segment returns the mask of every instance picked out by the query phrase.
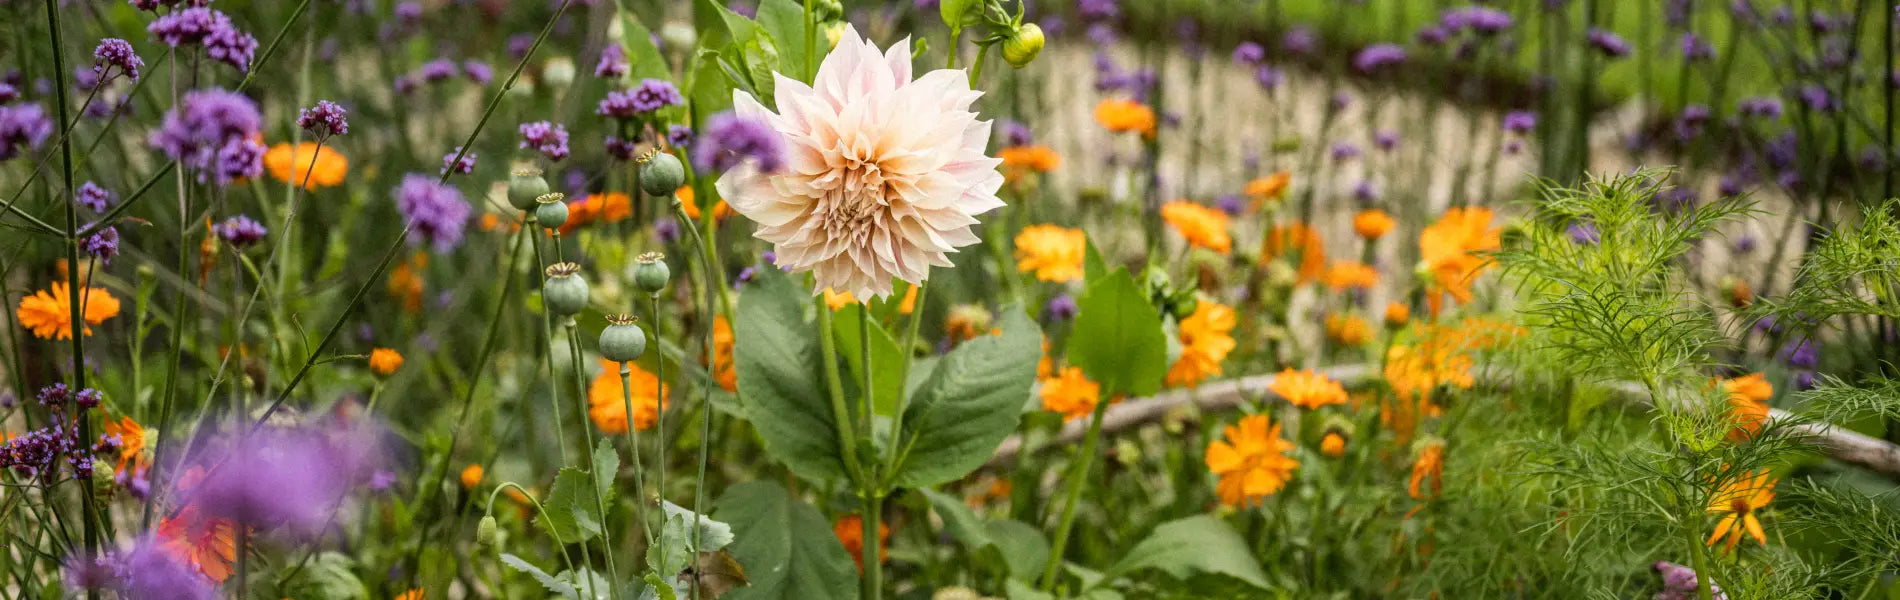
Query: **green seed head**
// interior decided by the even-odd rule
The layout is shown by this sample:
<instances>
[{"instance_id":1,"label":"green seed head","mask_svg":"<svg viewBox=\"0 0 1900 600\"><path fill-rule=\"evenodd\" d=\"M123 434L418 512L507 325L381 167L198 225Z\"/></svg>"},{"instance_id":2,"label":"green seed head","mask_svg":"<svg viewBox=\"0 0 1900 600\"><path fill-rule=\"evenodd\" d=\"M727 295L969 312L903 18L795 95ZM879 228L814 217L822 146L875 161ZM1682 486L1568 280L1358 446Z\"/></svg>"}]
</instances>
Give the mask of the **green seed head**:
<instances>
[{"instance_id":1,"label":"green seed head","mask_svg":"<svg viewBox=\"0 0 1900 600\"><path fill-rule=\"evenodd\" d=\"M537 205L534 212L537 223L544 227L557 228L565 224L569 216L569 210L564 201L564 194L556 192L543 195L537 198Z\"/></svg>"},{"instance_id":2,"label":"green seed head","mask_svg":"<svg viewBox=\"0 0 1900 600\"><path fill-rule=\"evenodd\" d=\"M585 279L579 275L580 265L564 261L547 267L544 288L544 299L549 310L554 314L562 316L570 316L580 312L587 306L589 295L589 287Z\"/></svg>"},{"instance_id":3,"label":"green seed head","mask_svg":"<svg viewBox=\"0 0 1900 600\"><path fill-rule=\"evenodd\" d=\"M476 534L476 540L478 544L484 547L491 547L495 546L498 540L499 530L496 519L491 515L485 515L479 522Z\"/></svg>"},{"instance_id":4,"label":"green seed head","mask_svg":"<svg viewBox=\"0 0 1900 600\"><path fill-rule=\"evenodd\" d=\"M514 172L509 182L508 195L510 204L522 211L533 211L536 207L538 198L550 192L550 187L538 169L525 169Z\"/></svg>"},{"instance_id":5,"label":"green seed head","mask_svg":"<svg viewBox=\"0 0 1900 600\"><path fill-rule=\"evenodd\" d=\"M636 360L643 355L647 344L646 334L636 323L635 317L628 315L614 315L608 317L609 325L601 331L599 342L599 351L603 358L616 362L627 362Z\"/></svg>"},{"instance_id":6,"label":"green seed head","mask_svg":"<svg viewBox=\"0 0 1900 600\"><path fill-rule=\"evenodd\" d=\"M670 281L670 271L662 254L654 252L640 254L636 259L637 264L634 274L635 283L641 289L651 294L656 294L665 289Z\"/></svg>"},{"instance_id":7,"label":"green seed head","mask_svg":"<svg viewBox=\"0 0 1900 600\"><path fill-rule=\"evenodd\" d=\"M643 159L640 165L640 187L649 195L664 197L669 196L683 184L685 176L683 164L674 154L659 151Z\"/></svg>"}]
</instances>

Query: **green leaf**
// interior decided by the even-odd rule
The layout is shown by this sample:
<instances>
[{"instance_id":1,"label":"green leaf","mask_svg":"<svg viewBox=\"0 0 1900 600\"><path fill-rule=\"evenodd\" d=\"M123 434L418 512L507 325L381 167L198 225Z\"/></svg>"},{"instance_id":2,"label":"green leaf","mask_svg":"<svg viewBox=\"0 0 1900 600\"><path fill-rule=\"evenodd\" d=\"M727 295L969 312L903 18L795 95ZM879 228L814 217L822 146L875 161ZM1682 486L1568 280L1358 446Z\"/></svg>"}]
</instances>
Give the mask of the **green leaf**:
<instances>
[{"instance_id":1,"label":"green leaf","mask_svg":"<svg viewBox=\"0 0 1900 600\"><path fill-rule=\"evenodd\" d=\"M733 12L722 4L714 3L720 17L730 35L732 52L729 56L735 55L744 59L741 75L746 77L759 101L766 106L774 105L773 95L774 81L772 74L780 69L777 44L763 27L752 20Z\"/></svg>"},{"instance_id":2,"label":"green leaf","mask_svg":"<svg viewBox=\"0 0 1900 600\"><path fill-rule=\"evenodd\" d=\"M622 11L622 45L625 50L630 64L629 75L634 78L646 78L667 79L671 78L671 70L658 48L653 42L651 30L645 26L634 12Z\"/></svg>"},{"instance_id":3,"label":"green leaf","mask_svg":"<svg viewBox=\"0 0 1900 600\"><path fill-rule=\"evenodd\" d=\"M647 559L649 566L656 572L673 576L685 569L698 554L721 550L735 539L731 526L674 504L662 499L661 503L664 514L664 524L661 531L662 547L666 550L663 557L658 548L650 548ZM700 546L694 548L695 532Z\"/></svg>"},{"instance_id":4,"label":"green leaf","mask_svg":"<svg viewBox=\"0 0 1900 600\"><path fill-rule=\"evenodd\" d=\"M1007 600L1056 600L1054 595L1042 592L1036 589L1034 585L1017 579L1010 579L1004 584Z\"/></svg>"},{"instance_id":5,"label":"green leaf","mask_svg":"<svg viewBox=\"0 0 1900 600\"><path fill-rule=\"evenodd\" d=\"M307 600L369 600L369 591L365 584L354 574L355 562L345 555L335 552L323 552L313 557L298 570L295 576L285 583L281 591L283 596Z\"/></svg>"},{"instance_id":6,"label":"green leaf","mask_svg":"<svg viewBox=\"0 0 1900 600\"><path fill-rule=\"evenodd\" d=\"M694 129L704 130L708 117L729 109L732 105L735 86L719 63L721 56L717 52L701 51L697 56L697 66L694 70L690 85L690 93L693 110Z\"/></svg>"},{"instance_id":7,"label":"green leaf","mask_svg":"<svg viewBox=\"0 0 1900 600\"><path fill-rule=\"evenodd\" d=\"M775 483L754 481L731 486L714 505L715 517L732 524L736 538L727 550L744 568L751 585L732 590L723 597L727 600L773 599L798 600L817 598L848 600L859 598L857 567L833 533L825 517L809 505L793 497Z\"/></svg>"},{"instance_id":8,"label":"green leaf","mask_svg":"<svg viewBox=\"0 0 1900 600\"><path fill-rule=\"evenodd\" d=\"M1001 336L982 336L962 344L941 359L903 417L904 449L895 468L897 485L921 489L960 478L982 465L1008 435L1014 431L1022 413L1023 404L1034 381L1041 352L1041 332L1018 307L1005 307L1002 311Z\"/></svg>"},{"instance_id":9,"label":"green leaf","mask_svg":"<svg viewBox=\"0 0 1900 600\"><path fill-rule=\"evenodd\" d=\"M757 13L757 22L775 41L780 55L779 72L795 79L801 79L813 58L808 56L805 45L806 25L802 7L793 0L764 0L759 6Z\"/></svg>"},{"instance_id":10,"label":"green leaf","mask_svg":"<svg viewBox=\"0 0 1900 600\"><path fill-rule=\"evenodd\" d=\"M797 475L815 481L846 479L846 471L839 442L839 431L821 373L822 357L814 326L804 316L806 294L778 269L764 269L739 297L734 330L743 334L736 337L734 357L739 395L769 454L785 463Z\"/></svg>"},{"instance_id":11,"label":"green leaf","mask_svg":"<svg viewBox=\"0 0 1900 600\"><path fill-rule=\"evenodd\" d=\"M1068 361L1081 368L1089 378L1099 383L1103 397L1119 395L1143 396L1159 391L1167 366L1167 340L1162 331L1161 316L1126 270L1119 270L1091 282L1077 303L1079 311L1073 325L1073 332L1066 345Z\"/></svg>"},{"instance_id":12,"label":"green leaf","mask_svg":"<svg viewBox=\"0 0 1900 600\"><path fill-rule=\"evenodd\" d=\"M903 364L903 356L893 336L873 319L869 323L873 409L876 415L894 419L901 395L905 392L906 370L897 367ZM834 313L833 330L838 352L845 361L851 382L855 383L863 380L865 366L863 353L860 348L860 314L863 310L863 304L852 304Z\"/></svg>"},{"instance_id":13,"label":"green leaf","mask_svg":"<svg viewBox=\"0 0 1900 600\"><path fill-rule=\"evenodd\" d=\"M1036 577L1047 563L1050 552L1050 545L1038 528L1024 522L1010 519L995 519L984 524L985 534L998 551L1012 576L1026 578Z\"/></svg>"},{"instance_id":14,"label":"green leaf","mask_svg":"<svg viewBox=\"0 0 1900 600\"><path fill-rule=\"evenodd\" d=\"M930 489L918 489L929 501L933 510L943 519L947 532L971 551L977 551L993 543L984 527L983 521L960 499L950 495Z\"/></svg>"},{"instance_id":15,"label":"green leaf","mask_svg":"<svg viewBox=\"0 0 1900 600\"><path fill-rule=\"evenodd\" d=\"M615 496L614 478L618 468L619 458L608 439L602 438L592 455L593 475L591 482L588 473L577 468L563 468L558 472L554 486L543 503L545 512L537 523L566 543L577 543L601 534L604 528L600 508L602 503L611 506ZM603 491L604 497L599 500L594 497L595 484Z\"/></svg>"},{"instance_id":16,"label":"green leaf","mask_svg":"<svg viewBox=\"0 0 1900 600\"><path fill-rule=\"evenodd\" d=\"M1108 273L1108 269L1104 260L1092 240L1086 240L1085 247L1084 272L1085 276L1084 281L1091 283L1101 281Z\"/></svg>"},{"instance_id":17,"label":"green leaf","mask_svg":"<svg viewBox=\"0 0 1900 600\"><path fill-rule=\"evenodd\" d=\"M520 557L504 552L500 557L501 562L516 570L530 575L550 592L569 599L579 598L579 593L569 584L549 574Z\"/></svg>"},{"instance_id":18,"label":"green leaf","mask_svg":"<svg viewBox=\"0 0 1900 600\"><path fill-rule=\"evenodd\" d=\"M965 27L981 24L983 5L982 0L943 0L939 6L941 16L945 24L955 32Z\"/></svg>"},{"instance_id":19,"label":"green leaf","mask_svg":"<svg viewBox=\"0 0 1900 600\"><path fill-rule=\"evenodd\" d=\"M1104 579L1110 580L1145 569L1158 569L1178 579L1186 579L1194 572L1225 575L1262 589L1270 588L1265 574L1249 550L1244 539L1223 520L1209 515L1199 515L1161 524L1145 539L1134 547L1104 574Z\"/></svg>"}]
</instances>

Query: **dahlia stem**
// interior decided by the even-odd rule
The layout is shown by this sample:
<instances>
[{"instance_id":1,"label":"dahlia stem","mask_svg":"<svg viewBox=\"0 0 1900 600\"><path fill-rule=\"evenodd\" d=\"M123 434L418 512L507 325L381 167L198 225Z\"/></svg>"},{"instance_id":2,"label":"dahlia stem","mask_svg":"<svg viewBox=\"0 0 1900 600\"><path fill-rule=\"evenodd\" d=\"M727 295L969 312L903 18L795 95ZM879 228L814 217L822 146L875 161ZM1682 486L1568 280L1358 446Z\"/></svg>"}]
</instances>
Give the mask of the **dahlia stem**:
<instances>
[{"instance_id":1,"label":"dahlia stem","mask_svg":"<svg viewBox=\"0 0 1900 600\"><path fill-rule=\"evenodd\" d=\"M850 417L842 387L832 323L832 310L821 299L817 311L817 327L824 367L823 371L831 401L834 420L840 449L844 456L848 474L857 484L870 480L862 472L856 450L855 424Z\"/></svg>"},{"instance_id":2,"label":"dahlia stem","mask_svg":"<svg viewBox=\"0 0 1900 600\"><path fill-rule=\"evenodd\" d=\"M1063 555L1073 523L1080 495L1098 447L1103 418L1109 401L1098 401L1094 407L1081 454L1074 463L1066 487L1063 507L1040 588L1044 592L1054 589Z\"/></svg>"},{"instance_id":3,"label":"dahlia stem","mask_svg":"<svg viewBox=\"0 0 1900 600\"><path fill-rule=\"evenodd\" d=\"M882 561L881 518L884 496L882 491L873 491L865 496L866 506L861 522L862 526L862 542L860 550L863 567L863 580L864 596L870 600L881 600L883 591L882 576Z\"/></svg>"},{"instance_id":4,"label":"dahlia stem","mask_svg":"<svg viewBox=\"0 0 1900 600\"><path fill-rule=\"evenodd\" d=\"M876 427L875 396L872 375L873 371L872 354L870 344L870 321L868 304L861 304L857 309L858 321L861 381L860 385L862 406L861 411L865 422L867 434L874 440ZM895 441L898 422L894 420L892 441Z\"/></svg>"},{"instance_id":5,"label":"dahlia stem","mask_svg":"<svg viewBox=\"0 0 1900 600\"><path fill-rule=\"evenodd\" d=\"M81 302L87 293L79 278L79 247L77 207L71 198L74 169L72 160L70 138L62 138L59 143L63 168L62 195L56 201L64 205L66 217L67 268L70 318L71 366L75 393L86 388L83 341L86 325ZM54 65L54 83L59 123L69 122L66 74L56 0L44 0ZM95 521L94 490L91 477L80 480L85 546L88 556L97 554L98 534ZM82 411L76 420L81 444L91 441L91 417ZM97 591L88 591L89 597L97 597Z\"/></svg>"}]
</instances>

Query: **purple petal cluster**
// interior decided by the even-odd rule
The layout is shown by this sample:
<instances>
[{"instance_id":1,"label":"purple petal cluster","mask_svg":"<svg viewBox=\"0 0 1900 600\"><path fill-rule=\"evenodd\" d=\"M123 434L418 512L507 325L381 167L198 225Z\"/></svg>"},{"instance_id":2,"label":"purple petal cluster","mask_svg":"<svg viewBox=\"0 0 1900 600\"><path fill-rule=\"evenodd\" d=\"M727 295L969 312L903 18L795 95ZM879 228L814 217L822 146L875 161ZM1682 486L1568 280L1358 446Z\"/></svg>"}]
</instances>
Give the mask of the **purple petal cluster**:
<instances>
[{"instance_id":1,"label":"purple petal cluster","mask_svg":"<svg viewBox=\"0 0 1900 600\"><path fill-rule=\"evenodd\" d=\"M215 30L203 40L207 56L230 65L240 72L247 72L258 46L258 40L253 36L228 25Z\"/></svg>"},{"instance_id":2,"label":"purple petal cluster","mask_svg":"<svg viewBox=\"0 0 1900 600\"><path fill-rule=\"evenodd\" d=\"M94 50L94 64L91 72L100 79L108 80L112 77L110 69L118 68L118 74L123 75L135 81L139 79L144 63L126 40L114 38L104 38Z\"/></svg>"},{"instance_id":3,"label":"purple petal cluster","mask_svg":"<svg viewBox=\"0 0 1900 600\"><path fill-rule=\"evenodd\" d=\"M626 76L630 71L631 65L627 58L624 47L617 43L611 43L602 48L594 73L596 77L606 79L616 79Z\"/></svg>"},{"instance_id":4,"label":"purple petal cluster","mask_svg":"<svg viewBox=\"0 0 1900 600\"><path fill-rule=\"evenodd\" d=\"M1311 54L1317 50L1318 44L1318 35L1311 29L1303 25L1296 25L1282 35L1281 46L1284 51L1297 55L1304 55Z\"/></svg>"},{"instance_id":5,"label":"purple petal cluster","mask_svg":"<svg viewBox=\"0 0 1900 600\"><path fill-rule=\"evenodd\" d=\"M326 100L319 100L313 107L301 109L299 115L298 126L320 138L348 134L347 110L336 103Z\"/></svg>"},{"instance_id":6,"label":"purple petal cluster","mask_svg":"<svg viewBox=\"0 0 1900 600\"><path fill-rule=\"evenodd\" d=\"M1440 14L1439 26L1449 36L1467 29L1476 34L1489 36L1500 33L1511 28L1514 24L1514 20L1509 13L1491 7L1474 5L1447 10Z\"/></svg>"},{"instance_id":7,"label":"purple petal cluster","mask_svg":"<svg viewBox=\"0 0 1900 600\"><path fill-rule=\"evenodd\" d=\"M1751 117L1771 119L1778 119L1783 114L1783 105L1779 99L1772 97L1756 97L1739 100L1737 106L1737 112L1745 117Z\"/></svg>"},{"instance_id":8,"label":"purple petal cluster","mask_svg":"<svg viewBox=\"0 0 1900 600\"><path fill-rule=\"evenodd\" d=\"M1383 43L1369 46L1361 50L1353 59L1353 67L1361 73L1370 73L1383 68L1397 65L1403 63L1407 57L1406 50L1395 44Z\"/></svg>"},{"instance_id":9,"label":"purple petal cluster","mask_svg":"<svg viewBox=\"0 0 1900 600\"><path fill-rule=\"evenodd\" d=\"M644 79L635 87L625 90L611 92L600 103L597 110L598 114L619 119L630 119L651 114L669 106L683 105L685 101L683 95L672 83L656 79Z\"/></svg>"},{"instance_id":10,"label":"purple petal cluster","mask_svg":"<svg viewBox=\"0 0 1900 600\"><path fill-rule=\"evenodd\" d=\"M1699 584L1696 572L1688 567L1665 561L1653 563L1652 568L1661 578L1664 590L1654 596L1654 600L1690 600L1699 596ZM1719 586L1711 583L1713 598L1717 600L1727 600L1727 596Z\"/></svg>"},{"instance_id":11,"label":"purple petal cluster","mask_svg":"<svg viewBox=\"0 0 1900 600\"><path fill-rule=\"evenodd\" d=\"M1250 41L1243 41L1236 46L1232 54L1232 60L1236 63L1244 65L1255 65L1265 60L1266 56L1265 49L1260 44Z\"/></svg>"},{"instance_id":12,"label":"purple petal cluster","mask_svg":"<svg viewBox=\"0 0 1900 600\"><path fill-rule=\"evenodd\" d=\"M422 64L417 70L416 75L425 83L437 83L454 77L459 74L459 68L455 61L445 58L438 58Z\"/></svg>"},{"instance_id":13,"label":"purple petal cluster","mask_svg":"<svg viewBox=\"0 0 1900 600\"><path fill-rule=\"evenodd\" d=\"M216 442L205 456L205 478L192 493L191 501L207 515L258 528L282 527L296 535L314 535L324 528L337 504L356 486L366 482L379 463L374 435L364 428L352 428L335 431L312 427L263 431L239 439Z\"/></svg>"},{"instance_id":14,"label":"purple petal cluster","mask_svg":"<svg viewBox=\"0 0 1900 600\"><path fill-rule=\"evenodd\" d=\"M257 47L256 38L236 28L229 17L222 12L200 6L176 11L157 18L147 28L148 32L168 46L202 45L210 58L229 64L241 71L247 71Z\"/></svg>"},{"instance_id":15,"label":"purple petal cluster","mask_svg":"<svg viewBox=\"0 0 1900 600\"><path fill-rule=\"evenodd\" d=\"M467 79L479 86L485 86L491 83L493 79L493 69L489 64L483 61L470 59L462 62L462 72Z\"/></svg>"},{"instance_id":16,"label":"purple petal cluster","mask_svg":"<svg viewBox=\"0 0 1900 600\"><path fill-rule=\"evenodd\" d=\"M94 212L103 213L109 210L117 202L116 195L91 181L86 181L75 192L75 201Z\"/></svg>"},{"instance_id":17,"label":"purple petal cluster","mask_svg":"<svg viewBox=\"0 0 1900 600\"><path fill-rule=\"evenodd\" d=\"M632 160L637 152L637 141L610 135L604 138L604 149L607 154L616 160L625 161Z\"/></svg>"},{"instance_id":18,"label":"purple petal cluster","mask_svg":"<svg viewBox=\"0 0 1900 600\"><path fill-rule=\"evenodd\" d=\"M148 536L141 539L132 549L91 560L106 572L93 575L105 579L104 587L124 598L151 598L169 600L215 600L220 596L209 580L194 567L180 558L157 539Z\"/></svg>"},{"instance_id":19,"label":"purple petal cluster","mask_svg":"<svg viewBox=\"0 0 1900 600\"><path fill-rule=\"evenodd\" d=\"M11 159L18 155L24 149L36 149L50 136L54 128L54 124L38 103L14 105L0 105L0 161Z\"/></svg>"},{"instance_id":20,"label":"purple petal cluster","mask_svg":"<svg viewBox=\"0 0 1900 600\"><path fill-rule=\"evenodd\" d=\"M410 227L419 235L419 239L429 242L437 252L450 252L461 242L464 227L470 214L470 208L458 188L438 183L436 179L418 174L406 175L394 192L399 210Z\"/></svg>"},{"instance_id":21,"label":"purple petal cluster","mask_svg":"<svg viewBox=\"0 0 1900 600\"><path fill-rule=\"evenodd\" d=\"M755 168L762 172L775 172L782 168L784 159L783 141L779 133L764 122L727 112L715 115L709 119L700 143L694 149L694 162L705 168L722 171L730 169L750 160Z\"/></svg>"},{"instance_id":22,"label":"purple petal cluster","mask_svg":"<svg viewBox=\"0 0 1900 600\"><path fill-rule=\"evenodd\" d=\"M1004 147L1016 147L1034 144L1033 132L1027 125L1019 121L1011 120L1003 120L998 125L1002 133Z\"/></svg>"},{"instance_id":23,"label":"purple petal cluster","mask_svg":"<svg viewBox=\"0 0 1900 600\"><path fill-rule=\"evenodd\" d=\"M1119 17L1121 12L1118 0L1078 0L1077 5L1078 14L1085 20L1092 21L1106 21L1113 20Z\"/></svg>"},{"instance_id":24,"label":"purple petal cluster","mask_svg":"<svg viewBox=\"0 0 1900 600\"><path fill-rule=\"evenodd\" d=\"M1537 113L1533 111L1517 110L1508 113L1503 117L1502 126L1504 130L1512 134L1523 135L1528 133L1537 126Z\"/></svg>"},{"instance_id":25,"label":"purple petal cluster","mask_svg":"<svg viewBox=\"0 0 1900 600\"><path fill-rule=\"evenodd\" d=\"M198 172L201 180L215 174L220 184L228 183L238 177L251 177L262 172L262 145L253 139L259 134L261 116L255 103L243 94L217 89L189 91L180 103L166 113L159 128L150 135L149 145L161 150L184 167Z\"/></svg>"},{"instance_id":26,"label":"purple petal cluster","mask_svg":"<svg viewBox=\"0 0 1900 600\"><path fill-rule=\"evenodd\" d=\"M538 150L551 161L559 161L565 159L570 153L568 145L569 134L562 125L546 121L521 124L518 129L522 139L519 148Z\"/></svg>"},{"instance_id":27,"label":"purple petal cluster","mask_svg":"<svg viewBox=\"0 0 1900 600\"><path fill-rule=\"evenodd\" d=\"M1682 34L1679 44L1680 51L1685 61L1694 62L1707 60L1714 57L1715 51L1713 44L1692 32Z\"/></svg>"},{"instance_id":28,"label":"purple petal cluster","mask_svg":"<svg viewBox=\"0 0 1900 600\"><path fill-rule=\"evenodd\" d=\"M213 230L216 235L227 243L240 250L255 244L261 242L267 233L267 229L261 224L245 215L237 215L227 218L214 226Z\"/></svg>"},{"instance_id":29,"label":"purple petal cluster","mask_svg":"<svg viewBox=\"0 0 1900 600\"><path fill-rule=\"evenodd\" d=\"M1606 57L1615 58L1622 58L1631 54L1632 46L1624 39L1610 31L1593 27L1586 33L1586 38L1590 46L1597 50Z\"/></svg>"},{"instance_id":30,"label":"purple petal cluster","mask_svg":"<svg viewBox=\"0 0 1900 600\"><path fill-rule=\"evenodd\" d=\"M115 227L108 226L99 230L81 241L81 250L105 264L110 264L111 260L119 254L119 235Z\"/></svg>"},{"instance_id":31,"label":"purple petal cluster","mask_svg":"<svg viewBox=\"0 0 1900 600\"><path fill-rule=\"evenodd\" d=\"M686 125L676 124L668 126L667 139L668 145L673 147L680 148L688 147L692 144L694 137L694 133L692 129Z\"/></svg>"},{"instance_id":32,"label":"purple petal cluster","mask_svg":"<svg viewBox=\"0 0 1900 600\"><path fill-rule=\"evenodd\" d=\"M458 146L455 150L443 156L443 166L440 173L445 174L452 172L463 174L469 174L475 169L477 155L472 151L464 153L462 147Z\"/></svg>"}]
</instances>

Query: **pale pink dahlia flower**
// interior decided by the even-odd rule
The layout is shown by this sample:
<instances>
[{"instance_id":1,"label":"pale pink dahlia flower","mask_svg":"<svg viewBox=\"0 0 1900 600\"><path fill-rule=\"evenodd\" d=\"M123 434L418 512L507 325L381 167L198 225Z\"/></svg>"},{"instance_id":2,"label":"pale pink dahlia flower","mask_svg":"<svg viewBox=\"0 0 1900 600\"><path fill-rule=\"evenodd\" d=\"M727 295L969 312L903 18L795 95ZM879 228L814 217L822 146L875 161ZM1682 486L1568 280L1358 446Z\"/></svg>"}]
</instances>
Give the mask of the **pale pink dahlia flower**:
<instances>
[{"instance_id":1,"label":"pale pink dahlia flower","mask_svg":"<svg viewBox=\"0 0 1900 600\"><path fill-rule=\"evenodd\" d=\"M817 291L829 288L864 299L891 295L894 278L917 284L927 277L929 266L953 266L946 254L980 240L970 231L976 216L1004 205L995 195L1004 180L996 168L1000 161L984 154L992 122L978 119L970 107L982 94L969 88L964 70L934 70L913 81L908 39L884 53L848 26L836 46L823 60L812 86L775 74L777 112L767 109L746 92L734 91L735 114L764 122L784 139L784 167L773 173L760 172L750 160L727 172L716 183L717 190L736 211L759 224L755 236L774 244L777 265L795 272L813 271Z\"/></svg>"}]
</instances>

